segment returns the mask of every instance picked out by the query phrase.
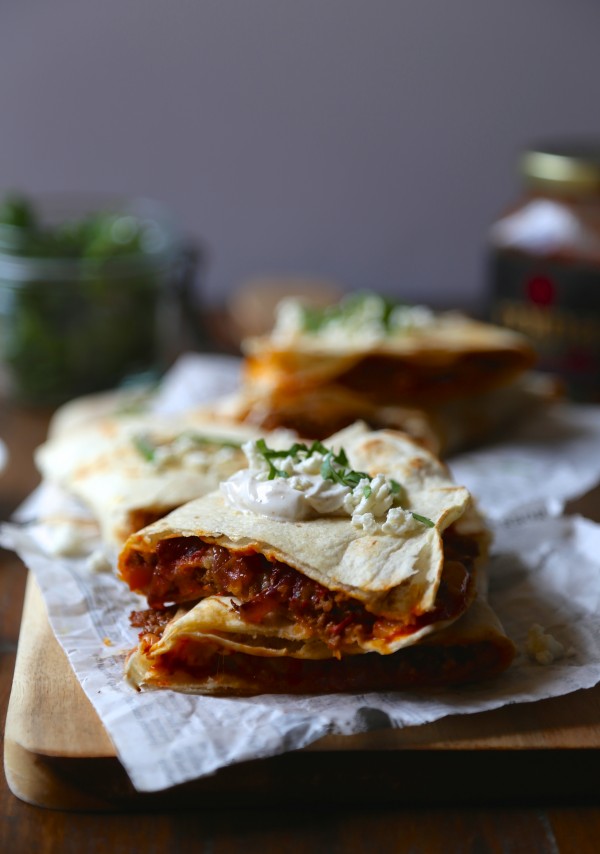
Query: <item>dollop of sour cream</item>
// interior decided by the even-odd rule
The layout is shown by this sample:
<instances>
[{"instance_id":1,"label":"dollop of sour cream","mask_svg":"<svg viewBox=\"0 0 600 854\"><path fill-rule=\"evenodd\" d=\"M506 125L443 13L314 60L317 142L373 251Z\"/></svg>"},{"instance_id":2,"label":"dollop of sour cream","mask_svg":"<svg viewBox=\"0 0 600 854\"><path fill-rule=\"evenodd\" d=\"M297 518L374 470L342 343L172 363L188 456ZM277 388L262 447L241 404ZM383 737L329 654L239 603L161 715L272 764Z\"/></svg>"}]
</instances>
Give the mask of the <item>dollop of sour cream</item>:
<instances>
[{"instance_id":1,"label":"dollop of sour cream","mask_svg":"<svg viewBox=\"0 0 600 854\"><path fill-rule=\"evenodd\" d=\"M221 484L221 489L227 500L232 506L280 520L295 521L318 517L320 515L346 515L343 506L349 488L315 477L299 477L263 479L254 471L247 469L238 472Z\"/></svg>"},{"instance_id":2,"label":"dollop of sour cream","mask_svg":"<svg viewBox=\"0 0 600 854\"><path fill-rule=\"evenodd\" d=\"M253 441L242 446L249 465L247 469L240 470L220 485L221 491L228 503L237 509L260 514L278 520L299 521L326 516L351 517L352 524L370 534L384 533L390 535L405 534L421 525L409 511L394 505L398 502L391 483L382 473L372 478L363 478L353 487L324 478L320 473L326 454L317 452L299 457L287 456L277 460L279 476L271 477L269 463Z\"/></svg>"}]
</instances>

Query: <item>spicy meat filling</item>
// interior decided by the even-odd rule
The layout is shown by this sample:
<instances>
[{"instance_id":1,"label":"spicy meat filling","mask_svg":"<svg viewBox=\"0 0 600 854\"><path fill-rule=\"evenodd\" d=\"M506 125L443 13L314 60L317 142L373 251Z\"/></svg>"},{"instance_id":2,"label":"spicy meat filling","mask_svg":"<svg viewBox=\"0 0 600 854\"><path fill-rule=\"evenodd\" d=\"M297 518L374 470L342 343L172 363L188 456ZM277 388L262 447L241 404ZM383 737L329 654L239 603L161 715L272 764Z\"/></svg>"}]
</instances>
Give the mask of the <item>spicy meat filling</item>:
<instances>
[{"instance_id":1,"label":"spicy meat filling","mask_svg":"<svg viewBox=\"0 0 600 854\"><path fill-rule=\"evenodd\" d=\"M152 609L162 610L171 603L193 604L202 598L215 595L233 596L242 603L236 606L245 622L256 624L271 616L298 623L332 648L376 638L389 640L415 631L432 623L453 619L462 613L473 589L473 565L479 549L474 541L460 535L450 528L444 534L444 568L433 609L423 613L413 613L408 621L402 623L370 613L361 602L340 591L330 590L280 561L272 560L257 552L233 552L195 536L170 538L159 543L155 555L133 555L123 569L123 576L132 589L145 594Z\"/></svg>"},{"instance_id":2,"label":"spicy meat filling","mask_svg":"<svg viewBox=\"0 0 600 854\"><path fill-rule=\"evenodd\" d=\"M157 639L161 637L167 625L175 616L177 612L177 606L173 605L163 609L157 609L153 608L141 610L134 610L130 612L130 626L141 629L140 637L150 634Z\"/></svg>"},{"instance_id":3,"label":"spicy meat filling","mask_svg":"<svg viewBox=\"0 0 600 854\"><path fill-rule=\"evenodd\" d=\"M477 394L502 385L512 380L523 368L523 355L517 352L495 352L457 355L450 361L445 353L431 353L426 360L402 364L399 360L376 355L368 356L336 378L335 383L355 392L360 392L373 402L382 405L393 401L411 405L425 405Z\"/></svg>"},{"instance_id":4,"label":"spicy meat filling","mask_svg":"<svg viewBox=\"0 0 600 854\"><path fill-rule=\"evenodd\" d=\"M518 375L533 365L533 354L528 351L512 350L465 353L448 353L445 349L436 350L432 348L426 355L422 354L419 360L384 354L368 354L326 376L311 374L310 369L303 375L303 362L289 362L289 354L281 353L271 357L271 373L278 378L274 385L278 393L296 397L320 387L333 385L355 393L377 405L427 405L481 393L509 383ZM260 384L262 375L270 373L261 360L249 358L247 370L249 380Z\"/></svg>"},{"instance_id":5,"label":"spicy meat filling","mask_svg":"<svg viewBox=\"0 0 600 854\"><path fill-rule=\"evenodd\" d=\"M308 660L285 657L269 657L251 656L225 650L209 642L195 642L183 639L173 649L163 654L152 666L156 676L167 684L173 673L184 674L199 682L212 679L223 680L230 676L246 685L239 693L331 693L353 691L376 691L428 686L456 685L491 677L505 669L512 656L510 645L483 641L475 645L452 644L448 646L420 645L408 647L388 656L372 655L353 655L325 660ZM144 652L149 652L150 642L142 645ZM216 685L212 693L220 693Z\"/></svg>"}]
</instances>

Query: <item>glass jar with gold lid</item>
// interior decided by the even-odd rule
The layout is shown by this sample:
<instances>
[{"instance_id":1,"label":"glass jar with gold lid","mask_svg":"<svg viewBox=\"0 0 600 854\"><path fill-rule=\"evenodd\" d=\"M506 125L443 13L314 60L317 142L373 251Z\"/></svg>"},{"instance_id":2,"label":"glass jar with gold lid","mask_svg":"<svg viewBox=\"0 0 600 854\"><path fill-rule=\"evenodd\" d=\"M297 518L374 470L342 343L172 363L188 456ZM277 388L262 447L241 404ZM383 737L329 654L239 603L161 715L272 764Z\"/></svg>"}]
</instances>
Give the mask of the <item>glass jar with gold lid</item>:
<instances>
[{"instance_id":1,"label":"glass jar with gold lid","mask_svg":"<svg viewBox=\"0 0 600 854\"><path fill-rule=\"evenodd\" d=\"M493 321L525 333L537 349L539 356L539 368L561 378L568 396L575 400L600 402L600 139L545 144L524 150L520 160L523 196L492 225L489 236L490 317Z\"/></svg>"}]
</instances>

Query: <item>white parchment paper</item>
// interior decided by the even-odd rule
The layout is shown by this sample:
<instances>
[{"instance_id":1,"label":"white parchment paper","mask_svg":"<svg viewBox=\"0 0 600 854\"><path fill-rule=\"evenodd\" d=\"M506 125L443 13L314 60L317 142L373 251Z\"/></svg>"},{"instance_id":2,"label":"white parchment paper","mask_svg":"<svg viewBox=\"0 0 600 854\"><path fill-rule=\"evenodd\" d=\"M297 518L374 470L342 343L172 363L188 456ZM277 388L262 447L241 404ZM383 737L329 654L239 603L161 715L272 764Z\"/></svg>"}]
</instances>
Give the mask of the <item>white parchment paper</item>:
<instances>
[{"instance_id":1,"label":"white parchment paper","mask_svg":"<svg viewBox=\"0 0 600 854\"><path fill-rule=\"evenodd\" d=\"M223 766L303 747L327 734L350 734L383 727L408 727L430 722L450 714L479 712L511 703L532 701L594 686L600 679L600 526L583 517L563 515L564 504L600 483L600 407L562 406L540 417L493 447L458 457L450 463L457 481L471 489L490 518L495 538L490 568L490 602L521 653L508 671L497 679L483 684L452 689L309 697L265 695L249 699L196 697L169 691L138 693L123 680L124 654L135 645L138 633L127 624L130 610L145 607L145 602L117 580L110 567L98 572L94 539L86 540L87 556L55 556L57 529L32 521L2 526L0 544L17 551L38 580L48 607L50 622L84 690L97 711L134 786L141 791L157 791L213 772ZM540 625L564 646L565 655L543 667L525 653L527 636L533 622ZM31 520L50 501L55 510L62 499L68 511L70 500L44 484L29 504L25 516ZM202 373L208 367L207 381L213 383L215 367L195 358L185 370L193 370L193 385L203 393ZM161 395L176 409L167 377ZM238 365L220 365L233 384ZM177 366L176 380L182 384L182 365Z\"/></svg>"}]
</instances>

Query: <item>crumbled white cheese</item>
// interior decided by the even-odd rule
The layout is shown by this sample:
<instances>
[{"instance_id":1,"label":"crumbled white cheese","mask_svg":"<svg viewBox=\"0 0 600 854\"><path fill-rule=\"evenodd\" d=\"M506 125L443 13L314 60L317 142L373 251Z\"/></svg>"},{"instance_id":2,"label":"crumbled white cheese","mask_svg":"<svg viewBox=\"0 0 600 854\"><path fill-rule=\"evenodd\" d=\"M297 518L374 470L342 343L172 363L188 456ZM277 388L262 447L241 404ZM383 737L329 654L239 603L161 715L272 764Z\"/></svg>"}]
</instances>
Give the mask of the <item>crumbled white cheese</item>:
<instances>
[{"instance_id":1,"label":"crumbled white cheese","mask_svg":"<svg viewBox=\"0 0 600 854\"><path fill-rule=\"evenodd\" d=\"M277 308L275 322L272 334L274 341L288 344L290 340L298 336L308 334L330 343L347 341L347 336L352 333L353 339L373 343L398 333L429 327L437 320L432 310L422 305L396 305L389 314L385 300L377 294L364 294L362 298L344 300L338 305L324 309L322 318L316 329L306 329L306 317L301 301L292 297L281 301Z\"/></svg>"},{"instance_id":2,"label":"crumbled white cheese","mask_svg":"<svg viewBox=\"0 0 600 854\"><path fill-rule=\"evenodd\" d=\"M302 306L299 300L292 298L287 298L280 301L276 309L276 317L272 333L272 337L276 340L286 341L301 331L303 327L303 313Z\"/></svg>"},{"instance_id":3,"label":"crumbled white cheese","mask_svg":"<svg viewBox=\"0 0 600 854\"><path fill-rule=\"evenodd\" d=\"M226 445L220 446L217 439L213 444L208 437L203 444L201 437L184 433L169 441L157 442L153 450L152 458L147 462L155 468L160 470L171 467L182 467L191 468L201 471L205 470L210 466L216 466L229 463L233 460L238 452L237 448Z\"/></svg>"},{"instance_id":4,"label":"crumbled white cheese","mask_svg":"<svg viewBox=\"0 0 600 854\"><path fill-rule=\"evenodd\" d=\"M542 665L547 665L558 659L562 658L565 654L565 647L549 633L545 631L541 625L535 623L529 628L525 649L530 658Z\"/></svg>"},{"instance_id":5,"label":"crumbled white cheese","mask_svg":"<svg viewBox=\"0 0 600 854\"><path fill-rule=\"evenodd\" d=\"M395 330L414 328L425 328L431 326L435 319L435 313L429 308L422 305L415 305L413 306L398 306L392 310L390 321L390 327Z\"/></svg>"},{"instance_id":6,"label":"crumbled white cheese","mask_svg":"<svg viewBox=\"0 0 600 854\"><path fill-rule=\"evenodd\" d=\"M377 474L372 480L362 479L353 490L349 492L344 501L344 507L351 516L371 513L376 517L385 516L395 501L390 482L381 474Z\"/></svg>"},{"instance_id":7,"label":"crumbled white cheese","mask_svg":"<svg viewBox=\"0 0 600 854\"><path fill-rule=\"evenodd\" d=\"M376 535L381 531L381 527L371 512L361 514L357 513L352 514L351 521L354 527L362 529L369 535Z\"/></svg>"},{"instance_id":8,"label":"crumbled white cheese","mask_svg":"<svg viewBox=\"0 0 600 854\"><path fill-rule=\"evenodd\" d=\"M384 534L393 535L405 534L418 528L420 523L416 520L410 512L400 507L394 507L389 510L385 522L381 524L381 529Z\"/></svg>"},{"instance_id":9,"label":"crumbled white cheese","mask_svg":"<svg viewBox=\"0 0 600 854\"><path fill-rule=\"evenodd\" d=\"M243 444L242 449L247 459L248 464L248 468L254 472L258 480L262 474L266 475L264 479L268 478L269 469L268 464L263 454L260 452L256 442L250 441Z\"/></svg>"}]
</instances>

